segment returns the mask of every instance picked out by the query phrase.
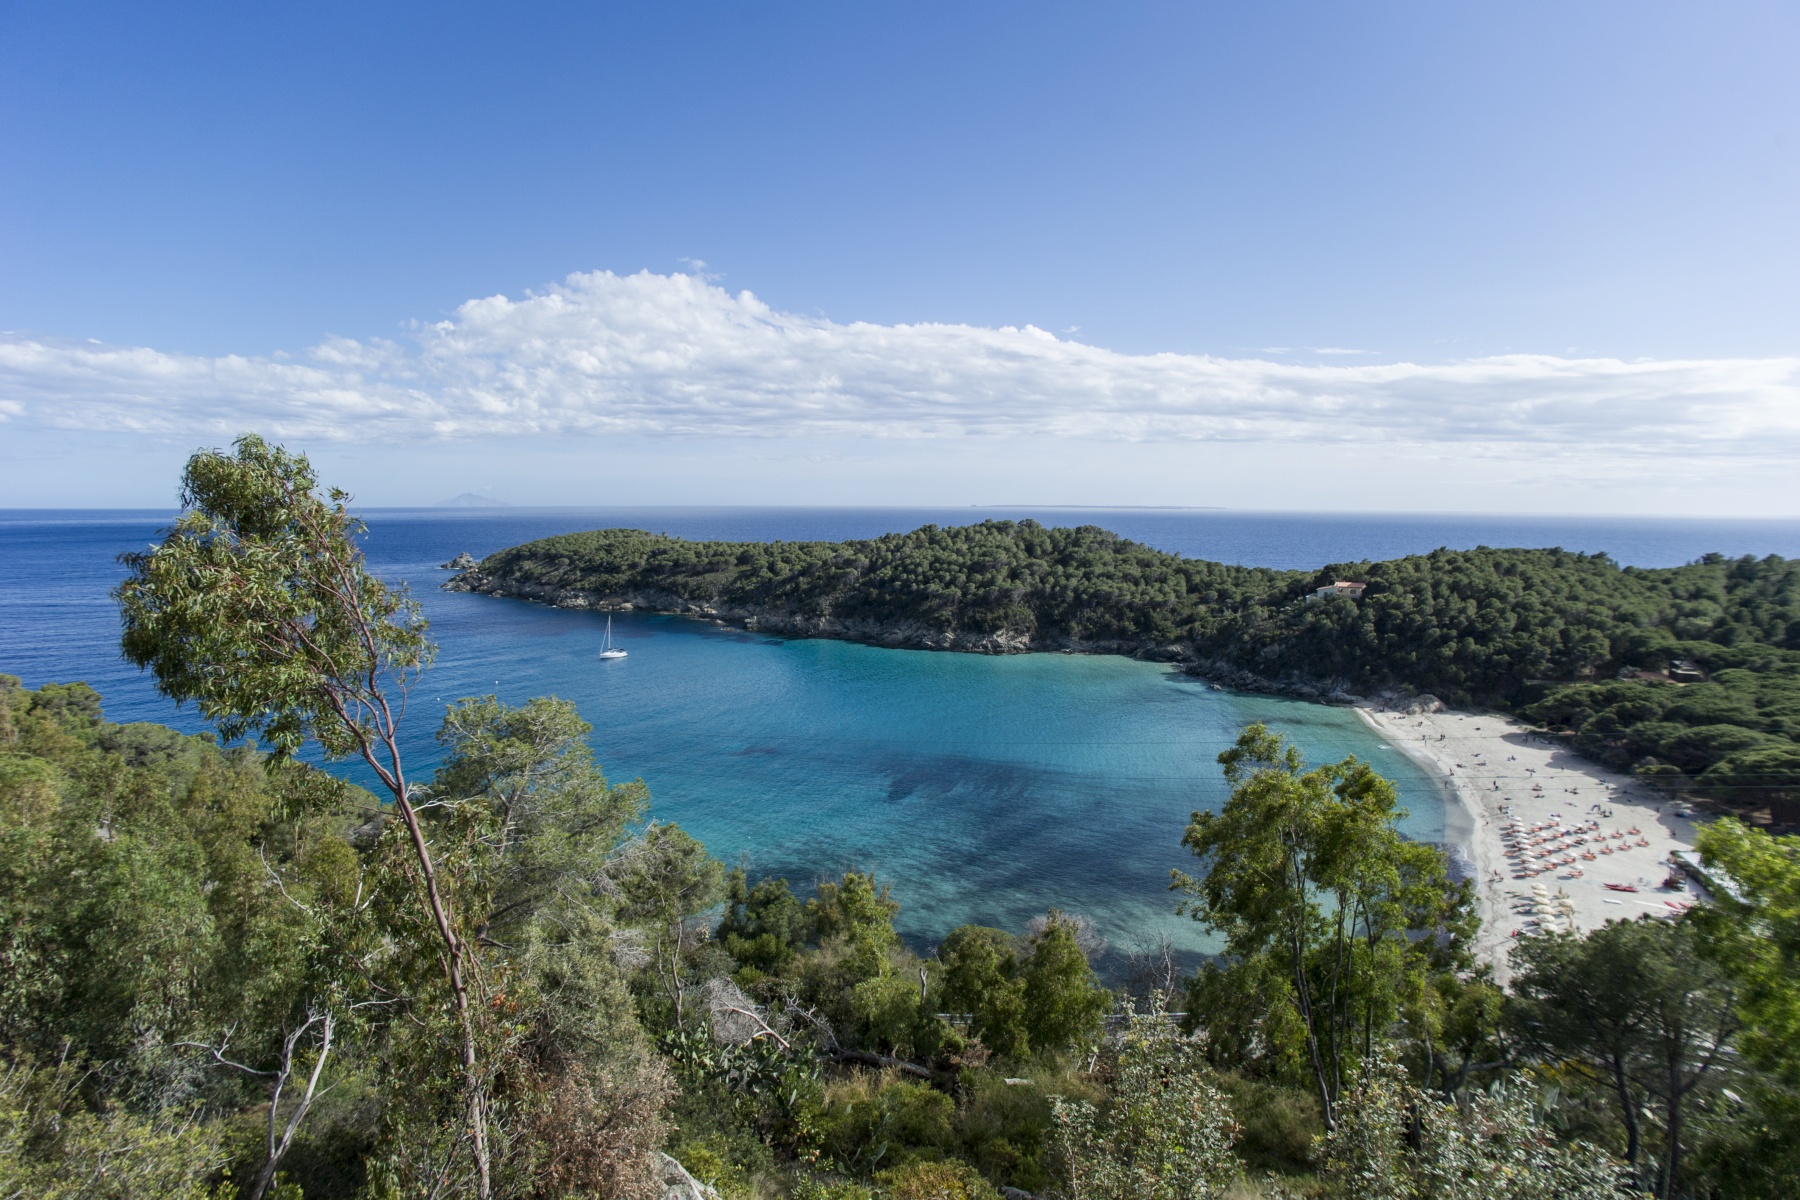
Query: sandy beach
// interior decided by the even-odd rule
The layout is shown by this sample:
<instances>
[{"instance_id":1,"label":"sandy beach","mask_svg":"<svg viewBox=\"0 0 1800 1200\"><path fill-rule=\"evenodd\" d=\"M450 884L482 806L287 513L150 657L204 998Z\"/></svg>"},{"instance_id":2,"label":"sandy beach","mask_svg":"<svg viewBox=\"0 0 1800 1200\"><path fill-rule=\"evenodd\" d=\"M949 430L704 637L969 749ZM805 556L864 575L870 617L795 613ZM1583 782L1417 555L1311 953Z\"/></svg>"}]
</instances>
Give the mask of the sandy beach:
<instances>
[{"instance_id":1,"label":"sandy beach","mask_svg":"<svg viewBox=\"0 0 1800 1200\"><path fill-rule=\"evenodd\" d=\"M1432 772L1474 825L1466 847L1479 889L1483 927L1477 949L1503 982L1507 976L1506 954L1515 937L1540 930L1592 930L1608 920L1672 914L1699 896L1692 881L1679 890L1664 888L1671 851L1693 849L1696 824L1688 805L1656 795L1629 775L1606 770L1505 717L1457 712L1410 713L1359 708L1360 716L1390 743Z\"/></svg>"}]
</instances>

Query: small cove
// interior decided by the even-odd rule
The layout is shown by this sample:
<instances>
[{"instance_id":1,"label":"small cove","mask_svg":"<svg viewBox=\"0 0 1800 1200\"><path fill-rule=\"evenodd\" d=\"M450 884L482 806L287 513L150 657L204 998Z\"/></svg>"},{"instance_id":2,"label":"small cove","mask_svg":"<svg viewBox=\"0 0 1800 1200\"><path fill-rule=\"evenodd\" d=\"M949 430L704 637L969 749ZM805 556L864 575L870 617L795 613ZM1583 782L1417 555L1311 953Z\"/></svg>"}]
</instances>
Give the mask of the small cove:
<instances>
[{"instance_id":1,"label":"small cove","mask_svg":"<svg viewBox=\"0 0 1800 1200\"><path fill-rule=\"evenodd\" d=\"M784 641L682 618L640 614L614 616L614 637L630 658L598 662L605 617L488 597L442 594L429 603L443 650L428 683L433 699L485 689L512 701L547 693L575 701L595 728L594 745L613 779L644 778L651 788L656 819L675 821L753 875L782 874L798 885L847 868L873 869L896 886L902 933L927 945L956 924L975 922L1015 929L1053 904L1092 917L1117 950L1149 946L1163 933L1187 953L1208 948L1193 923L1174 915L1167 873L1190 862L1178 843L1192 809L1217 807L1227 793L1214 758L1247 722L1263 721L1293 736L1315 763L1356 753L1395 778L1409 807L1408 835L1433 842L1443 839L1442 810L1428 776L1370 732L1352 712L1277 698L1217 692L1164 666L1115 657L1044 654L998 657L885 649L827 640Z\"/></svg>"}]
</instances>

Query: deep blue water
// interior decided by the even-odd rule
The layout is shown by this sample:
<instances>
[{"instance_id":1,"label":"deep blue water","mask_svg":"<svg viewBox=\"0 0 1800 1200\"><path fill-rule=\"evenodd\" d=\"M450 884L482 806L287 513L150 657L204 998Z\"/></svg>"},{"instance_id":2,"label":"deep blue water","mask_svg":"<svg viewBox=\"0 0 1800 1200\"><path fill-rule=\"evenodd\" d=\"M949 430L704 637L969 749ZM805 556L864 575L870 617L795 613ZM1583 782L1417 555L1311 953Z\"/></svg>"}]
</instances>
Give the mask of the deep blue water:
<instances>
[{"instance_id":1,"label":"deep blue water","mask_svg":"<svg viewBox=\"0 0 1800 1200\"><path fill-rule=\"evenodd\" d=\"M1431 781L1344 710L1211 691L1162 667L1118 658L1042 655L1002 658L889 650L825 641L782 641L676 618L635 614L615 618L615 637L632 652L626 661L596 661L604 617L440 590L437 564L466 549L476 555L556 532L623 524L690 537L834 539L1006 516L1059 524L1097 523L1171 552L1283 568L1392 556L1448 545L1565 545L1640 565L1673 565L1707 552L1800 555L1800 523L1313 516L1160 510L667 509L402 510L369 512L368 557L387 579L409 581L432 621L440 657L413 697L407 750L428 762L441 701L489 691L514 702L545 693L575 701L595 729L594 746L613 779L645 778L659 819L680 822L724 859L803 883L850 866L876 869L896 883L903 931L923 943L968 920L1016 928L1052 904L1091 915L1117 947L1147 945L1164 930L1190 951L1203 947L1192 925L1173 916L1166 872L1185 863L1178 840L1189 813L1224 799L1214 757L1247 721L1264 720L1295 737L1313 762L1354 754L1377 761L1400 785L1413 837L1455 841ZM121 576L113 556L148 543L169 513L0 511L0 668L31 685L82 678L102 691L112 720L156 720L197 731L193 713L178 713L116 655L117 617L107 590Z\"/></svg>"}]
</instances>

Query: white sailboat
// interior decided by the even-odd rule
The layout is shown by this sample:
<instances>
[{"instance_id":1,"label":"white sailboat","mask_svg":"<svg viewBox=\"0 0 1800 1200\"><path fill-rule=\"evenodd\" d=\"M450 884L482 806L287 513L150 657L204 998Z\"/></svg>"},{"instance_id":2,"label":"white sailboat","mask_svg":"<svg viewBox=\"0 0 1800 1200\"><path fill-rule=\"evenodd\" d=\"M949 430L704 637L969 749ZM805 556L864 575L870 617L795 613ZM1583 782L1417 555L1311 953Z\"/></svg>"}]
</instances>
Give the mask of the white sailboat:
<instances>
[{"instance_id":1,"label":"white sailboat","mask_svg":"<svg viewBox=\"0 0 1800 1200\"><path fill-rule=\"evenodd\" d=\"M612 619L609 613L607 621L606 632L602 647L599 652L598 657L603 660L627 658L627 651L612 644Z\"/></svg>"}]
</instances>

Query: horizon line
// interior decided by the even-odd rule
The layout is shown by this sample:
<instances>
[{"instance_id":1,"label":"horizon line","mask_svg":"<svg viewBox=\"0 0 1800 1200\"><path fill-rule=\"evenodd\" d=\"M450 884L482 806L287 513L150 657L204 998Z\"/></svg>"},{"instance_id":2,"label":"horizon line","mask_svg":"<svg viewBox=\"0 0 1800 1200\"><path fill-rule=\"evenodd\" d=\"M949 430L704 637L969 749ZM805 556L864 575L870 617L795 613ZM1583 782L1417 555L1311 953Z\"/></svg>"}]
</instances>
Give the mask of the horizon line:
<instances>
[{"instance_id":1,"label":"horizon line","mask_svg":"<svg viewBox=\"0 0 1800 1200\"><path fill-rule=\"evenodd\" d=\"M1800 522L1800 513L1752 516L1560 511L1556 512L1528 512L1492 510L1299 509L1235 508L1224 506L1094 504L976 504L942 503L830 504L737 502L723 503L687 502L622 504L610 503L565 503L521 504L502 502L491 505L395 504L349 505L352 512L398 512L476 515L517 514L538 511L709 509L760 509L901 511L1009 510L1046 511L1113 511L1226 513L1243 516L1317 517L1330 519L1353 518L1568 520L1777 523ZM178 505L16 506L0 505L0 514L77 513L177 513L183 511Z\"/></svg>"}]
</instances>

